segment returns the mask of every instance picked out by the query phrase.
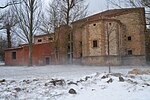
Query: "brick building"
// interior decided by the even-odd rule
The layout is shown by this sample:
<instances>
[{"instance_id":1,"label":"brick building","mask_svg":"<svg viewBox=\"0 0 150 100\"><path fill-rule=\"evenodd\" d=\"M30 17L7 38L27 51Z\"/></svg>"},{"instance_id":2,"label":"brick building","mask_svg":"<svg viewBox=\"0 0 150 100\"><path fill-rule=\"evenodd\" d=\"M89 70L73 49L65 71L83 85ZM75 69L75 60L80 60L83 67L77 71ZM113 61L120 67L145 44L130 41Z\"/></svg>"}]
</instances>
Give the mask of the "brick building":
<instances>
[{"instance_id":1,"label":"brick building","mask_svg":"<svg viewBox=\"0 0 150 100\"><path fill-rule=\"evenodd\" d=\"M33 64L49 64L48 61L52 64L65 64L69 62L72 62L76 64L102 65L109 65L107 64L116 65L124 65L128 64L131 65L140 65L145 64L146 59L145 58L145 32L146 28L145 19L145 12L144 8L128 8L124 9L117 9L109 10L93 15L77 21L73 22L70 27L65 25L60 27L56 29L55 34L48 35L34 36L33 59ZM19 62L25 64L27 63L22 62L25 61L20 59L15 61L11 59L13 59L13 55L15 55L14 51L18 54L18 58L23 56L28 54L21 55L23 51L27 46L20 47L13 49L9 49L5 51L5 60L6 64L11 64L15 63L20 65ZM43 51L40 51L42 47L47 48ZM26 60L26 57L22 58ZM17 55L16 58L17 60Z\"/></svg>"},{"instance_id":2,"label":"brick building","mask_svg":"<svg viewBox=\"0 0 150 100\"><path fill-rule=\"evenodd\" d=\"M53 50L52 51L53 45L54 45L52 41L54 40L49 38L51 38L51 35L47 34L49 35L43 35L35 36L34 38L35 44L34 44L32 49L33 51L33 65L42 65L53 64L53 60L52 56ZM5 65L29 65L29 48L27 44L23 45L18 46L20 47L14 48L10 48L6 50L5 51Z\"/></svg>"}]
</instances>

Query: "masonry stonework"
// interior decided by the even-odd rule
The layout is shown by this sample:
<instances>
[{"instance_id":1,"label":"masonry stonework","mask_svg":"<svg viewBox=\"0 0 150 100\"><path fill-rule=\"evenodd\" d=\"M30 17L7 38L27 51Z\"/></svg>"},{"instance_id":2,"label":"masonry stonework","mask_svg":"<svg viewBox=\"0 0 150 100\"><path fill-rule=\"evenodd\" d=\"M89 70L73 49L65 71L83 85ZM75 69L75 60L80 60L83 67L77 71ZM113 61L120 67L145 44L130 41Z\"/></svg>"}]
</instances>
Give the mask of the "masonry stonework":
<instances>
[{"instance_id":1,"label":"masonry stonework","mask_svg":"<svg viewBox=\"0 0 150 100\"><path fill-rule=\"evenodd\" d=\"M134 65L141 64L141 65L145 64L145 18L144 14L145 14L144 8L129 8L125 9L118 9L110 10L91 16L88 17L78 21L77 21L72 24L78 26L80 22L80 28L78 28L78 31L73 31L74 37L74 48L78 48L78 50L74 49L74 58L75 60L82 59L82 63L84 64L88 64L93 65L91 64L102 65L109 65L107 64L116 65L122 65L120 64L126 65L124 64ZM95 49L93 46L93 41L96 40L97 42L97 46ZM80 40L83 44L80 46L75 42L78 42L78 44ZM78 58L76 56L80 54L77 51L83 54Z\"/></svg>"}]
</instances>

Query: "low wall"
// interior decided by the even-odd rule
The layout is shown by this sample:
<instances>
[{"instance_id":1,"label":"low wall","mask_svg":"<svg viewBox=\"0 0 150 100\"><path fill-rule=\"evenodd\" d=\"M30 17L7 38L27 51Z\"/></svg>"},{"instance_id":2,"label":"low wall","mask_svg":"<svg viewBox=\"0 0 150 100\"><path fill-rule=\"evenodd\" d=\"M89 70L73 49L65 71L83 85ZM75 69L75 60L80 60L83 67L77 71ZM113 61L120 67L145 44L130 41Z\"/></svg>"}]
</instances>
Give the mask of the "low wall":
<instances>
[{"instance_id":1,"label":"low wall","mask_svg":"<svg viewBox=\"0 0 150 100\"><path fill-rule=\"evenodd\" d=\"M117 66L121 64L121 62L120 57L116 56L99 56L95 57L85 57L82 59L82 63L84 64L91 65L112 65Z\"/></svg>"},{"instance_id":2,"label":"low wall","mask_svg":"<svg viewBox=\"0 0 150 100\"><path fill-rule=\"evenodd\" d=\"M122 65L130 65L134 66L139 65L146 65L146 57L144 56L125 56L123 57L122 58Z\"/></svg>"},{"instance_id":3,"label":"low wall","mask_svg":"<svg viewBox=\"0 0 150 100\"><path fill-rule=\"evenodd\" d=\"M146 65L146 57L144 56L125 56L121 57L117 56L93 56L89 57L83 57L81 60L80 58L81 64L90 65L110 65L115 66L124 65L128 65L132 66L141 65L141 66ZM76 61L79 62L79 59L77 59L73 61L76 62Z\"/></svg>"}]
</instances>

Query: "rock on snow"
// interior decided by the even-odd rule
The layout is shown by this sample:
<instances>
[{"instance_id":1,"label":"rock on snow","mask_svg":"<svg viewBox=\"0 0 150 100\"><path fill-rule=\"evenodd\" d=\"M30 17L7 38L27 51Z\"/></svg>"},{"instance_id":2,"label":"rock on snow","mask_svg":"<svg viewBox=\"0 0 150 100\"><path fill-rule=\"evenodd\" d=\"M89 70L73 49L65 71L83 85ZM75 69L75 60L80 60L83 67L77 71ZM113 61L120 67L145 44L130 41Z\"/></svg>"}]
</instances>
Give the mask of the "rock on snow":
<instances>
[{"instance_id":1,"label":"rock on snow","mask_svg":"<svg viewBox=\"0 0 150 100\"><path fill-rule=\"evenodd\" d=\"M0 78L0 100L18 100L22 99L29 100L150 100L150 74L142 74L138 75L132 74L117 73L113 73L109 74L105 72L96 72L98 73L87 75L83 77L76 77L74 73L75 78L70 78L50 77L51 76L45 77L39 77L35 76L34 78L30 77L29 79L25 78L13 79L13 77L7 78ZM82 72L81 69L80 72Z\"/></svg>"}]
</instances>

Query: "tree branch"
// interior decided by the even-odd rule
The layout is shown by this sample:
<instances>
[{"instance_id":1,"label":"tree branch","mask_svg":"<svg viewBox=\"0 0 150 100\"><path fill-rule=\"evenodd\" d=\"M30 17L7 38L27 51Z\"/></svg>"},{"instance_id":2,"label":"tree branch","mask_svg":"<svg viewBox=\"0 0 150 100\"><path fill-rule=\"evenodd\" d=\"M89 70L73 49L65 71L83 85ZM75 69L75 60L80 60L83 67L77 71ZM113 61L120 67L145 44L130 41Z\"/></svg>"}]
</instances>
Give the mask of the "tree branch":
<instances>
[{"instance_id":1,"label":"tree branch","mask_svg":"<svg viewBox=\"0 0 150 100\"><path fill-rule=\"evenodd\" d=\"M11 6L15 4L19 4L23 1L17 1L19 2L13 1L13 4L12 2L8 2L5 6L0 6L0 9L3 9L9 7L7 6Z\"/></svg>"}]
</instances>

